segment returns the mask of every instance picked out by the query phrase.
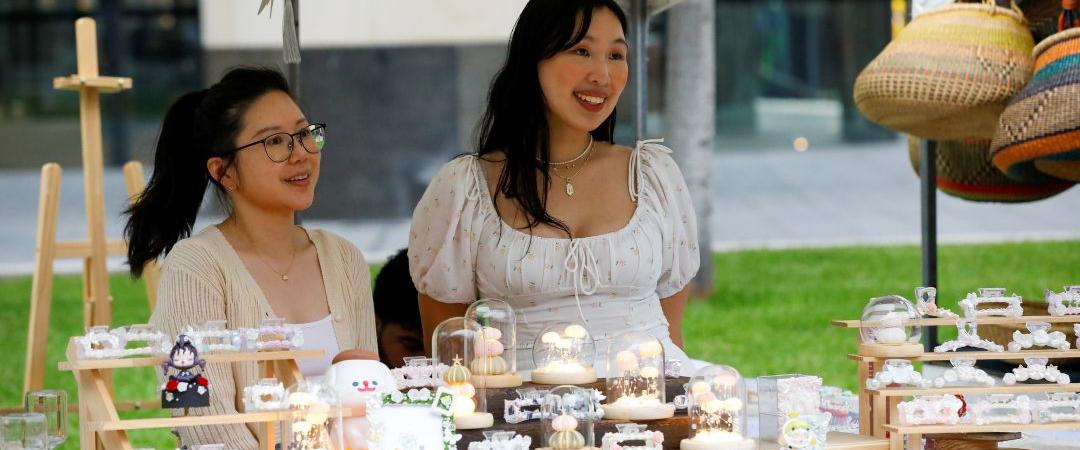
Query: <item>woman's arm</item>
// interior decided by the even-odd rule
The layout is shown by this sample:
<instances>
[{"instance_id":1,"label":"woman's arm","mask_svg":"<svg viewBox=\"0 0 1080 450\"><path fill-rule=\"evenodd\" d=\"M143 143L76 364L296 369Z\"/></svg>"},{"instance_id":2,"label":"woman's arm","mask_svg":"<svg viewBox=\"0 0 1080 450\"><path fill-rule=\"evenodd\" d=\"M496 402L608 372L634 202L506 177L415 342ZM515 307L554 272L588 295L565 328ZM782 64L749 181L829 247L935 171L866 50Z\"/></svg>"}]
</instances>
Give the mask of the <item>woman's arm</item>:
<instances>
[{"instance_id":1,"label":"woman's arm","mask_svg":"<svg viewBox=\"0 0 1080 450\"><path fill-rule=\"evenodd\" d=\"M431 344L432 344L431 336L436 326L448 318L462 316L466 313L467 304L455 303L443 303L422 293L418 295L419 307L423 334L422 338L426 355L431 356L432 352Z\"/></svg>"},{"instance_id":2,"label":"woman's arm","mask_svg":"<svg viewBox=\"0 0 1080 450\"><path fill-rule=\"evenodd\" d=\"M684 348L682 330L682 322L689 295L689 285L687 287L669 297L660 300L663 312L667 320L669 329L669 334L673 342L681 348Z\"/></svg>"}]
</instances>

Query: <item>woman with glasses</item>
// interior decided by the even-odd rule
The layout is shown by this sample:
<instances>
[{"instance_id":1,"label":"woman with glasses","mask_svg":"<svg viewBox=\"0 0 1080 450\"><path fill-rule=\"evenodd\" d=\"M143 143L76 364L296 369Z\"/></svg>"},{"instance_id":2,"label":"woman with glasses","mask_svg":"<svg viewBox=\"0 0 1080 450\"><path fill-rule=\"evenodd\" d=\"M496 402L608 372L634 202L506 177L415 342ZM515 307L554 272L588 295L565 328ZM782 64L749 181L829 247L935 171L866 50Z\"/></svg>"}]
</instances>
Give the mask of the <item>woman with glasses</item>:
<instances>
[{"instance_id":1,"label":"woman with glasses","mask_svg":"<svg viewBox=\"0 0 1080 450\"><path fill-rule=\"evenodd\" d=\"M210 320L225 320L229 329L257 328L264 319L281 318L304 329L304 348L324 350L324 358L299 360L304 376L324 374L334 356L377 352L374 317L368 266L359 250L343 238L325 231L305 229L295 224L295 213L311 206L325 143L325 125L313 122L295 102L284 77L273 69L239 68L229 71L222 80L208 89L184 94L170 107L163 122L156 149L154 171L145 191L130 208L125 233L128 240L128 260L132 275L139 276L147 263L165 254L155 307L150 322L174 336L186 326L199 327ZM211 402L209 408L193 408L191 415L230 415L239 411L241 390L261 378L255 363L209 364L205 376L210 380ZM184 445L222 443L228 448L256 449L254 430L241 425L180 428L176 430ZM212 185L229 212L224 220L189 237L208 185Z\"/></svg>"},{"instance_id":2,"label":"woman with glasses","mask_svg":"<svg viewBox=\"0 0 1080 450\"><path fill-rule=\"evenodd\" d=\"M481 123L477 154L461 156L449 162L436 174L413 214L409 250L411 274L420 296L421 321L428 334L440 320L460 314L477 298L500 298L512 304L517 315L518 369L534 367L529 349L545 327L580 322L592 335L602 356L611 337L628 330L651 335L663 343L668 358L683 360L681 324L688 293L686 287L699 268L695 214L683 176L666 148L655 141L643 141L631 148L614 145L615 106L628 81L626 18L615 0L530 0L514 26L505 63L492 82L486 112Z\"/></svg>"}]
</instances>

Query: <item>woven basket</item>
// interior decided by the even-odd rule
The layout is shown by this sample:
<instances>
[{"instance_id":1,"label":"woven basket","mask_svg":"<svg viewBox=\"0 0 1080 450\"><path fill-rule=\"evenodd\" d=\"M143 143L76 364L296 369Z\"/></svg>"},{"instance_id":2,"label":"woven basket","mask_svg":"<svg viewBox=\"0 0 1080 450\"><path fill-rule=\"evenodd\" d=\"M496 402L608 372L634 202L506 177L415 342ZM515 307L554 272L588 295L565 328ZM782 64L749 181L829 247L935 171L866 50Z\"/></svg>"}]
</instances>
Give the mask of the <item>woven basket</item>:
<instances>
[{"instance_id":1,"label":"woven basket","mask_svg":"<svg viewBox=\"0 0 1080 450\"><path fill-rule=\"evenodd\" d=\"M939 140L992 139L1000 115L1007 102L1021 90L1031 75L1033 39L1020 10L997 7L991 3L969 4L958 3L942 7L919 15L860 73L855 82L854 95L856 105L867 118L883 126L920 137Z\"/></svg>"},{"instance_id":2,"label":"woven basket","mask_svg":"<svg viewBox=\"0 0 1080 450\"><path fill-rule=\"evenodd\" d=\"M1012 100L1002 115L992 145L993 164L1013 179L1034 179L1041 173L1067 180L1080 182L1080 27L1054 34L1035 48L1035 74L1023 91Z\"/></svg>"},{"instance_id":3,"label":"woven basket","mask_svg":"<svg viewBox=\"0 0 1080 450\"><path fill-rule=\"evenodd\" d=\"M1070 188L1075 183L1045 177L1041 180L1028 182L1012 180L1004 175L992 165L988 158L989 140L977 141L940 141L937 145L937 158L936 165L938 189L949 195L971 201L984 202L1020 203L1034 201L1050 197ZM909 138L909 156L916 174L919 175L920 147L920 140L916 138Z\"/></svg>"}]
</instances>

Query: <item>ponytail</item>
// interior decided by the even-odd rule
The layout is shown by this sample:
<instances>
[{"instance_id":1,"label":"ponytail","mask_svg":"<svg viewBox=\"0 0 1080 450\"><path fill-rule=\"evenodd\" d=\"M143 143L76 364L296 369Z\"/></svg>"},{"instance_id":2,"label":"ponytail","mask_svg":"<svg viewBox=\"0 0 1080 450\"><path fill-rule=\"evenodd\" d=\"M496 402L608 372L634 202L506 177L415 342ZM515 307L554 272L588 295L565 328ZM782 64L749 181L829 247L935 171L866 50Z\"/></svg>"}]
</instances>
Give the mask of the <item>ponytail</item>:
<instances>
[{"instance_id":1,"label":"ponytail","mask_svg":"<svg viewBox=\"0 0 1080 450\"><path fill-rule=\"evenodd\" d=\"M190 235L209 183L213 182L219 193L223 192L221 185L207 172L207 160L213 156L225 159L225 168L232 164L236 138L243 126L242 117L248 106L264 94L273 91L290 92L284 77L276 70L261 68L237 68L228 72L222 80L209 89L187 93L176 100L166 113L156 147L153 173L145 189L125 212L129 216L124 230L128 246L127 256L132 276L140 276L146 264L169 252L178 241Z\"/></svg>"}]
</instances>

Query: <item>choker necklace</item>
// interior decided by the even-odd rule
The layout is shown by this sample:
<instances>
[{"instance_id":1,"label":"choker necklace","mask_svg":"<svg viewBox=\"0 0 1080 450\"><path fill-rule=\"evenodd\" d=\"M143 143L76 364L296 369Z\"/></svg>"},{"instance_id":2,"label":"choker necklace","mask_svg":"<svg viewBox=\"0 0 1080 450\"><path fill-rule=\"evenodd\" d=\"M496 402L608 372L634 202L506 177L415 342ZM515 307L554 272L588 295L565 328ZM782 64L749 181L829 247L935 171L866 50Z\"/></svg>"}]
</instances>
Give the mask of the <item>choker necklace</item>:
<instances>
[{"instance_id":1,"label":"choker necklace","mask_svg":"<svg viewBox=\"0 0 1080 450\"><path fill-rule=\"evenodd\" d=\"M580 166L576 167L572 174L564 176L559 172L560 166L551 166L551 173L564 180L564 191L568 197L572 197L575 193L575 189L572 183L572 178L578 175L585 167L591 158L593 143L591 135L589 143L583 152L575 160L583 156L585 157ZM573 166L568 166L572 168L573 170Z\"/></svg>"},{"instance_id":2,"label":"choker necklace","mask_svg":"<svg viewBox=\"0 0 1080 450\"><path fill-rule=\"evenodd\" d=\"M591 134L589 134L589 142L583 150L579 155L571 159L566 161L556 162L548 162L548 165L552 166L556 166L572 164L579 160L583 157L590 151L593 144L593 138ZM535 159L539 162L544 162L539 156Z\"/></svg>"}]
</instances>

